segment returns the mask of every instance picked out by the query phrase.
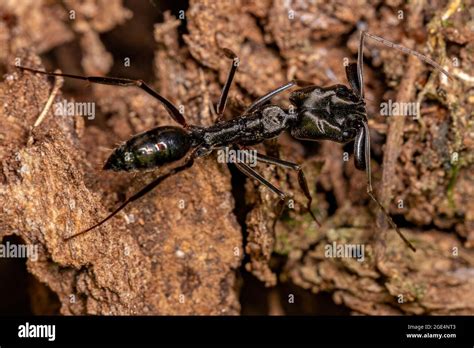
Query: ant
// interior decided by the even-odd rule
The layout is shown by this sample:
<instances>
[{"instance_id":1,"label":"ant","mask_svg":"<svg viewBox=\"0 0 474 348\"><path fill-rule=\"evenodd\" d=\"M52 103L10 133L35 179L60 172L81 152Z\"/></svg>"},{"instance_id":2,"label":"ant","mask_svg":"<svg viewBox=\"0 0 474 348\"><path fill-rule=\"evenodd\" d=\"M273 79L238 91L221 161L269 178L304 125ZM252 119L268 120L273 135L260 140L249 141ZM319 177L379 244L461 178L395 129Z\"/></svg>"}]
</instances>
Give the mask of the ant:
<instances>
[{"instance_id":1,"label":"ant","mask_svg":"<svg viewBox=\"0 0 474 348\"><path fill-rule=\"evenodd\" d=\"M351 88L340 84L327 87L322 87L300 80L293 80L271 91L258 99L245 110L243 114L230 120L222 120L230 87L239 63L238 57L229 49L223 49L225 55L233 61L217 105L217 122L209 127L189 125L181 113L169 100L162 96L141 80L110 77L96 77L47 72L20 66L19 69L51 76L60 76L102 84L122 86L136 86L160 101L164 105L172 119L182 127L168 126L157 127L134 136L114 150L104 165L103 170L122 171L143 171L182 161L180 165L173 168L167 173L157 178L126 200L116 209L105 218L91 227L65 238L69 240L92 230L108 221L130 203L145 195L167 178L192 166L196 158L207 156L215 150L227 147L234 149L241 149L277 137L284 131L289 131L294 138L313 141L326 140L342 143L354 142L354 163L357 170L365 170L367 177L367 193L381 210L391 226L411 250L416 251L415 247L403 235L386 210L373 193L371 175L370 139L366 107L364 98L363 57L364 40L366 36L378 42L407 54L413 55L450 77L449 73L433 60L415 51L362 30L359 41L357 62L346 65L346 75ZM312 199L305 176L299 164L257 153L257 161L297 171L299 185L307 199L306 208L316 223L321 226L311 210ZM256 180L279 196L280 215L289 197L243 161L235 162L236 167L247 176ZM267 103L273 97L295 86L300 88L291 92L289 99L293 105L287 110L277 105Z\"/></svg>"}]
</instances>

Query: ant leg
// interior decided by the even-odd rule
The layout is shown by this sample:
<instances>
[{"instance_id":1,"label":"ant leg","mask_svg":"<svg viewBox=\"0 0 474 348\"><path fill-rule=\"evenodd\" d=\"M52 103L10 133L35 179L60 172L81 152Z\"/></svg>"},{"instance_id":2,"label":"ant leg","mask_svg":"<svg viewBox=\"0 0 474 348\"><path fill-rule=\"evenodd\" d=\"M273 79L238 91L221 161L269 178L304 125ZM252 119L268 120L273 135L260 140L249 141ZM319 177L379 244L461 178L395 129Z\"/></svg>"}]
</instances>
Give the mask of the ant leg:
<instances>
[{"instance_id":1,"label":"ant leg","mask_svg":"<svg viewBox=\"0 0 474 348\"><path fill-rule=\"evenodd\" d=\"M222 121L228 97L228 93L233 80L235 74L240 62L239 59L235 53L229 49L223 48L224 53L226 57L232 59L232 64L228 74L227 79L221 93L217 107L217 118L216 123Z\"/></svg>"},{"instance_id":2,"label":"ant leg","mask_svg":"<svg viewBox=\"0 0 474 348\"><path fill-rule=\"evenodd\" d=\"M142 80L135 80L123 78L91 76L84 76L68 74L49 72L39 70L21 66L16 66L17 68L35 73L38 73L50 76L59 76L82 80L100 84L120 86L133 86L138 87L161 102L165 107L172 118L183 127L187 127L187 124L183 116L179 111L169 100L162 96L150 87Z\"/></svg>"},{"instance_id":3,"label":"ant leg","mask_svg":"<svg viewBox=\"0 0 474 348\"><path fill-rule=\"evenodd\" d=\"M113 217L118 213L130 203L140 198L152 190L164 180L167 178L192 166L194 162L194 150L189 156L187 160L182 165L172 169L164 175L157 178L129 198L124 202L115 210L111 213L105 218L91 227L63 239L67 241L78 236L86 233L100 226Z\"/></svg>"},{"instance_id":4,"label":"ant leg","mask_svg":"<svg viewBox=\"0 0 474 348\"><path fill-rule=\"evenodd\" d=\"M265 95L259 98L255 101L245 110L244 114L247 114L251 112L268 101L275 96L293 87L293 86L304 87L310 86L315 84L310 82L301 80L293 80L271 91Z\"/></svg>"},{"instance_id":5,"label":"ant leg","mask_svg":"<svg viewBox=\"0 0 474 348\"><path fill-rule=\"evenodd\" d=\"M247 165L243 163L236 162L234 163L239 170L247 176L256 180L276 194L281 198L278 204L277 209L276 217L272 226L274 230L276 223L280 217L283 211L285 206L288 199L287 193L286 194L269 182L264 178L257 172Z\"/></svg>"},{"instance_id":6,"label":"ant leg","mask_svg":"<svg viewBox=\"0 0 474 348\"><path fill-rule=\"evenodd\" d=\"M384 207L376 197L373 193L371 178L371 167L370 162L371 158L370 153L370 141L369 128L367 122L363 122L363 126L357 135L354 146L356 167L359 169L365 168L367 176L367 193L372 200L376 203L381 210L384 215L391 226L405 243L412 251L416 252L416 249L407 239L401 232Z\"/></svg>"},{"instance_id":7,"label":"ant leg","mask_svg":"<svg viewBox=\"0 0 474 348\"><path fill-rule=\"evenodd\" d=\"M312 197L308 187L307 181L305 177L304 173L300 165L295 163L290 162L257 153L257 160L266 163L276 165L278 166L295 170L298 174L298 179L299 185L301 189L305 195L307 199L307 205L306 207L311 216L320 228L322 226L314 214L311 209Z\"/></svg>"}]
</instances>

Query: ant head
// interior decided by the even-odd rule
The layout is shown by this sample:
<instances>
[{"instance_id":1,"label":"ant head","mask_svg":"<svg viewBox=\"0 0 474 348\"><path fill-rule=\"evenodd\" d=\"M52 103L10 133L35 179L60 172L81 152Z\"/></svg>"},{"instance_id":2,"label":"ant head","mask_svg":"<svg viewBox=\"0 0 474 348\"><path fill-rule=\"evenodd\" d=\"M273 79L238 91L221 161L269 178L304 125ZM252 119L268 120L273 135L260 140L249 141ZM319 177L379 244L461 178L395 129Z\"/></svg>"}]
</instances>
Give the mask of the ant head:
<instances>
[{"instance_id":1,"label":"ant head","mask_svg":"<svg viewBox=\"0 0 474 348\"><path fill-rule=\"evenodd\" d=\"M325 139L342 143L348 142L355 139L357 133L366 117L365 105L363 101L354 91L343 85L338 85L340 84L324 88L317 86L312 86L300 89L293 92L290 97L293 104L297 107L298 121L292 129L292 133L296 138L310 140L320 140Z\"/></svg>"},{"instance_id":2,"label":"ant head","mask_svg":"<svg viewBox=\"0 0 474 348\"><path fill-rule=\"evenodd\" d=\"M364 102L350 89L344 85L338 84L328 87L310 86L293 91L290 95L290 101L296 106L300 108L311 109L318 109L322 106L326 108L333 106L337 107L338 105L345 106L359 105Z\"/></svg>"},{"instance_id":3,"label":"ant head","mask_svg":"<svg viewBox=\"0 0 474 348\"><path fill-rule=\"evenodd\" d=\"M328 140L341 143L346 143L355 139L358 128L358 124L356 120L347 120L348 122L343 118L335 118L330 115L322 113L317 110L304 110L299 114L299 118L292 128L291 131L292 136L298 139L311 141Z\"/></svg>"}]
</instances>

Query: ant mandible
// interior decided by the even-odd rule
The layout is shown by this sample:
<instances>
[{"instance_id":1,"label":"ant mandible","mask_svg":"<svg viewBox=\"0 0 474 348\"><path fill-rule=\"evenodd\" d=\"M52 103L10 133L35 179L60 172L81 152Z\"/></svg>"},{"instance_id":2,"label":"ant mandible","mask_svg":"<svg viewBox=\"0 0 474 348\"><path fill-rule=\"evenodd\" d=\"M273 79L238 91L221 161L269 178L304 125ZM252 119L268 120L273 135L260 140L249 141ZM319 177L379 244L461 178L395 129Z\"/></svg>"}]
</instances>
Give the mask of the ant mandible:
<instances>
[{"instance_id":1,"label":"ant mandible","mask_svg":"<svg viewBox=\"0 0 474 348\"><path fill-rule=\"evenodd\" d=\"M363 70L363 56L364 40L366 36L387 46L415 56L450 77L449 73L433 60L415 51L364 31L360 33L357 62L346 65L346 75L351 88L339 84L328 87L322 87L298 80L290 81L256 100L239 117L224 121L223 116L230 87L239 63L238 57L231 50L223 49L225 55L233 60L231 67L217 106L217 122L209 127L190 126L175 106L141 80L109 77L93 77L41 71L21 66L16 66L20 69L51 76L60 76L102 84L122 86L137 86L158 100L164 105L172 119L182 127L170 126L157 127L134 136L114 150L104 165L103 170L125 171L148 170L185 159L180 165L173 168L167 173L160 176L123 202L119 207L102 220L89 228L64 238L68 240L90 231L108 221L130 203L145 195L167 178L192 166L195 158L206 156L215 150L227 147L238 149L256 144L277 137L284 131L289 131L294 138L313 141L328 140L340 143L354 142L354 163L357 170L365 170L367 178L367 192L371 199L377 204L392 227L411 250L416 251L415 247L403 235L386 210L373 193L371 177L370 156L370 137L364 95ZM311 210L312 199L305 176L300 165L257 153L257 161L290 169L297 171L299 184L307 199L306 208L318 225L320 224ZM268 181L250 166L242 162L235 162L236 167L247 176L258 181L279 196L280 214L289 197ZM295 86L302 87L290 93L292 108L286 110L279 106L267 103L269 99Z\"/></svg>"}]
</instances>

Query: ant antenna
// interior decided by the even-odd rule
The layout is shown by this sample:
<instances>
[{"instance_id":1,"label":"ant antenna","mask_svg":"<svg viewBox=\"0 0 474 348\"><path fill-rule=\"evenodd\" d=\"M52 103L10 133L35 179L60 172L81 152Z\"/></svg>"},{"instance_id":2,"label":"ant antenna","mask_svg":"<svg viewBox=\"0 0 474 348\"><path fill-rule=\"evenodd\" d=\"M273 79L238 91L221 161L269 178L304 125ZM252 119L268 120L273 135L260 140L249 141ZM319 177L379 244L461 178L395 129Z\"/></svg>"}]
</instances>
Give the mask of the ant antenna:
<instances>
[{"instance_id":1,"label":"ant antenna","mask_svg":"<svg viewBox=\"0 0 474 348\"><path fill-rule=\"evenodd\" d=\"M370 150L370 138L368 122L366 121L362 121L365 131L365 141L364 145L365 149L365 157L367 180L367 193L370 197L379 207L385 216L387 220L391 226L405 243L412 251L416 252L416 248L408 240L402 233L398 227L392 219L384 207L376 197L373 193L371 174L371 167L370 163L371 159Z\"/></svg>"},{"instance_id":2,"label":"ant antenna","mask_svg":"<svg viewBox=\"0 0 474 348\"><path fill-rule=\"evenodd\" d=\"M400 51L406 54L410 54L417 57L422 61L430 65L450 78L453 79L455 78L439 64L430 58L414 50L410 49L406 47L392 42L388 40L370 33L366 31L361 31L361 36L359 48L359 52L358 63L360 64L362 63L361 50L363 46L363 41L365 36L366 36L388 47L390 47ZM362 68L361 68L359 76L362 76Z\"/></svg>"}]
</instances>

